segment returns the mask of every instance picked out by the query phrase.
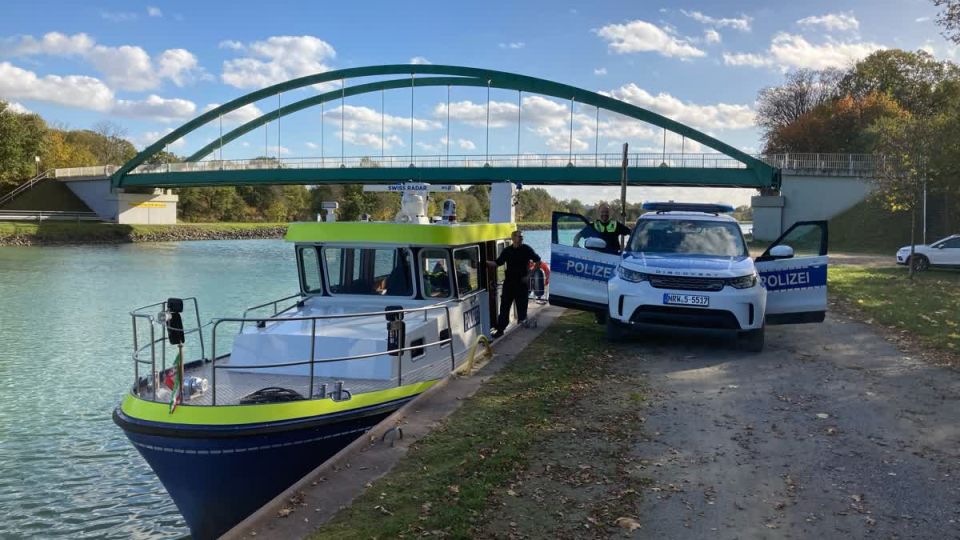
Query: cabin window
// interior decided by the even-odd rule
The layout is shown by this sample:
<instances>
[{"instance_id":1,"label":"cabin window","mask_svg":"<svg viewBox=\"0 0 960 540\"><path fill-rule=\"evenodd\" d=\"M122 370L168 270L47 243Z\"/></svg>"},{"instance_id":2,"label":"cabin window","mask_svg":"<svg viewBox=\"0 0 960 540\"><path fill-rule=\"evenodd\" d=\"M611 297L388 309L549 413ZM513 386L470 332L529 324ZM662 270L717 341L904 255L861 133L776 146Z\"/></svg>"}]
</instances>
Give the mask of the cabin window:
<instances>
[{"instance_id":1,"label":"cabin window","mask_svg":"<svg viewBox=\"0 0 960 540\"><path fill-rule=\"evenodd\" d=\"M479 259L480 261L479 247L475 246L457 249L453 250L453 260L456 276L457 288L460 296L466 295L479 289Z\"/></svg>"},{"instance_id":2,"label":"cabin window","mask_svg":"<svg viewBox=\"0 0 960 540\"><path fill-rule=\"evenodd\" d=\"M329 290L333 294L347 294L393 296L412 296L413 291L409 258L409 251L405 248L374 248L324 247L323 254Z\"/></svg>"},{"instance_id":3,"label":"cabin window","mask_svg":"<svg viewBox=\"0 0 960 540\"><path fill-rule=\"evenodd\" d=\"M319 260L316 248L312 246L301 248L300 251L302 290L306 293L323 293L322 280L320 271Z\"/></svg>"},{"instance_id":4,"label":"cabin window","mask_svg":"<svg viewBox=\"0 0 960 540\"><path fill-rule=\"evenodd\" d=\"M451 295L451 281L447 251L439 249L423 249L420 256L421 264L423 295L426 298L449 298Z\"/></svg>"}]
</instances>

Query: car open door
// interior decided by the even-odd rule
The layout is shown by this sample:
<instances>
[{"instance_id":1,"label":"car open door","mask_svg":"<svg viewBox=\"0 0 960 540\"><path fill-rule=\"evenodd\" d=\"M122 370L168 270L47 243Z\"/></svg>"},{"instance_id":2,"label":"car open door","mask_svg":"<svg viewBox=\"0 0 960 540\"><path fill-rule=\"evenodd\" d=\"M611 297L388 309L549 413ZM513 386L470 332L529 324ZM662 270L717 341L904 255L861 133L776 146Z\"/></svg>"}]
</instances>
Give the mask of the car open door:
<instances>
[{"instance_id":1,"label":"car open door","mask_svg":"<svg viewBox=\"0 0 960 540\"><path fill-rule=\"evenodd\" d=\"M552 216L551 247L551 274L549 302L553 305L602 313L607 313L608 304L607 281L613 276L620 259L618 254L605 253L583 247L586 239L581 237L577 243L573 242L577 235L582 232L588 237L592 237L590 222L584 217L578 214L554 212Z\"/></svg>"},{"instance_id":2,"label":"car open door","mask_svg":"<svg viewBox=\"0 0 960 540\"><path fill-rule=\"evenodd\" d=\"M825 317L827 302L827 256L828 230L826 221L807 221L795 223L784 233L755 261L761 282L767 291L765 319L767 324L782 324L822 322Z\"/></svg>"}]
</instances>

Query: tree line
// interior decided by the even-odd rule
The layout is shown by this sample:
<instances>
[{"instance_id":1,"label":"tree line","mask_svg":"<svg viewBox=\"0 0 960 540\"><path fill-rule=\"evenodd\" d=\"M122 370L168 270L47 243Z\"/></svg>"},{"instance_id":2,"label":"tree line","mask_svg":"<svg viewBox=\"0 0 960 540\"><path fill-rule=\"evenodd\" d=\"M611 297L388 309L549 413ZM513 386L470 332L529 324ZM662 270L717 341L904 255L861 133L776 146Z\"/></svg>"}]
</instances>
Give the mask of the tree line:
<instances>
[{"instance_id":1,"label":"tree line","mask_svg":"<svg viewBox=\"0 0 960 540\"><path fill-rule=\"evenodd\" d=\"M952 62L937 59L927 52L892 49L875 52L846 69L800 70L787 73L782 85L761 89L758 96L757 123L761 127L765 153L860 153L878 155L876 201L890 212L910 212L915 223L925 192L935 212L931 212L931 228L939 233L951 232L957 221L960 186L960 95L960 68Z\"/></svg>"}]
</instances>

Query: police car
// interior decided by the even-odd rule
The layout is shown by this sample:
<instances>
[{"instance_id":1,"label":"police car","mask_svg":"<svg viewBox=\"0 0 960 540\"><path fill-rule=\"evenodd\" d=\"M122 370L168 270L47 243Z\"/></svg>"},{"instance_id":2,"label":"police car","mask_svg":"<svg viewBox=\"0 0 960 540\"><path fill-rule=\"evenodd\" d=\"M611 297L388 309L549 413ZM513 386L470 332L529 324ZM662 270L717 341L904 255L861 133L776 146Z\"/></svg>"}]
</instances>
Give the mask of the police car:
<instances>
[{"instance_id":1,"label":"police car","mask_svg":"<svg viewBox=\"0 0 960 540\"><path fill-rule=\"evenodd\" d=\"M645 213L639 218L621 254L602 253L605 244L600 238L588 238L580 248L572 239L578 234L589 235L589 220L577 214L554 212L552 223L551 256L552 274L550 304L595 312L607 326L608 337L616 341L631 329L666 327L720 330L735 332L745 350L762 351L766 325L824 321L826 306L827 249L827 225L825 221L797 222L759 256L752 259L737 220L725 214L734 211L729 205L671 203L644 203Z\"/></svg>"}]
</instances>

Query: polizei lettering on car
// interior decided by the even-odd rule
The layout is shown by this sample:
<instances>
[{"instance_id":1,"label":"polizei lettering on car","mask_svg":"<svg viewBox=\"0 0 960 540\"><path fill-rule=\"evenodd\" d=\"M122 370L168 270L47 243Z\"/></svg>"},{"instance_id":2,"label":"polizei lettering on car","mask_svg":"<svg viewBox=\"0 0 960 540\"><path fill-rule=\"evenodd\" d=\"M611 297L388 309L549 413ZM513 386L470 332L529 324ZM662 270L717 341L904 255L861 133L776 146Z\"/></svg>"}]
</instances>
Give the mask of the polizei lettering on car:
<instances>
[{"instance_id":1,"label":"polizei lettering on car","mask_svg":"<svg viewBox=\"0 0 960 540\"><path fill-rule=\"evenodd\" d=\"M760 283L769 291L795 289L826 286L827 270L826 264L825 265L815 266L769 272L760 272Z\"/></svg>"},{"instance_id":2,"label":"polizei lettering on car","mask_svg":"<svg viewBox=\"0 0 960 540\"><path fill-rule=\"evenodd\" d=\"M614 274L615 266L607 263L574 257L558 253L552 256L552 271L568 274L575 277L607 282Z\"/></svg>"}]
</instances>

